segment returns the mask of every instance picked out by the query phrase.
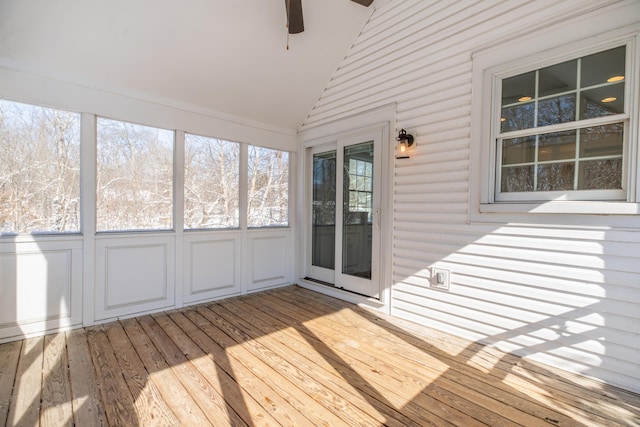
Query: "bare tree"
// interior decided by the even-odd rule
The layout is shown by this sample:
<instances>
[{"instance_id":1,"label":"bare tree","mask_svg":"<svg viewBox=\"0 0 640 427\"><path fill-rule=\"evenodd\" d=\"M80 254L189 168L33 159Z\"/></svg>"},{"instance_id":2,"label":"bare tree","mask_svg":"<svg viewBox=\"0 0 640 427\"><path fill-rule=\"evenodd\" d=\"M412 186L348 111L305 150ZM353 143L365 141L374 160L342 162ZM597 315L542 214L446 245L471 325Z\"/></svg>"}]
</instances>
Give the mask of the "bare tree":
<instances>
[{"instance_id":1,"label":"bare tree","mask_svg":"<svg viewBox=\"0 0 640 427\"><path fill-rule=\"evenodd\" d=\"M173 132L145 126L106 119L98 119L97 134L97 231L168 229L173 228Z\"/></svg>"},{"instance_id":2,"label":"bare tree","mask_svg":"<svg viewBox=\"0 0 640 427\"><path fill-rule=\"evenodd\" d=\"M80 232L80 114L4 101L0 101L0 233L36 232ZM96 221L98 231L173 229L173 132L114 120L97 118ZM186 134L185 142L185 229L239 227L239 168L240 144L223 140ZM288 202L289 154L283 151L249 146L249 161L247 198L248 204L248 223L250 227L288 225Z\"/></svg>"},{"instance_id":3,"label":"bare tree","mask_svg":"<svg viewBox=\"0 0 640 427\"><path fill-rule=\"evenodd\" d=\"M239 144L223 140L187 134L185 138L185 228L189 229L208 228L232 228L239 226Z\"/></svg>"},{"instance_id":4,"label":"bare tree","mask_svg":"<svg viewBox=\"0 0 640 427\"><path fill-rule=\"evenodd\" d=\"M80 128L80 116L75 113L0 100L0 225L2 233L37 232L76 232L80 230L79 214Z\"/></svg>"},{"instance_id":5,"label":"bare tree","mask_svg":"<svg viewBox=\"0 0 640 427\"><path fill-rule=\"evenodd\" d=\"M248 179L249 183L248 194L248 227L277 226L288 226L288 191L289 169L289 154L283 151L252 146L249 146L249 162Z\"/></svg>"}]
</instances>

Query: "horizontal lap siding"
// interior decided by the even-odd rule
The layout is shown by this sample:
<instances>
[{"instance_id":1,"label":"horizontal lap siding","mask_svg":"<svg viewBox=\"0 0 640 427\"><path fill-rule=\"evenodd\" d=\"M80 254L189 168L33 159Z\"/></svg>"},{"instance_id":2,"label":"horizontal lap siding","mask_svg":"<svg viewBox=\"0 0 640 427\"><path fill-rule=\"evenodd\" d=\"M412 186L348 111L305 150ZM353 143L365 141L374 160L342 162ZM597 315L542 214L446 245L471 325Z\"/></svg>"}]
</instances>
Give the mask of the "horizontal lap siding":
<instances>
[{"instance_id":1,"label":"horizontal lap siding","mask_svg":"<svg viewBox=\"0 0 640 427\"><path fill-rule=\"evenodd\" d=\"M579 227L562 227L563 219L559 217L557 226L524 224L515 216L513 224L467 224L468 216L472 67L472 52L507 35L520 36L527 33L523 23L560 22L611 2L581 1L582 12L577 10L575 1L432 1L388 1L377 10L354 43L302 126L302 131L393 102L397 104L396 129L404 128L416 134L418 151L410 160L396 160L393 192L394 222L392 314L532 357L551 364L640 391L640 243L640 232ZM434 264L452 271L450 292L429 289L430 269Z\"/></svg>"}]
</instances>

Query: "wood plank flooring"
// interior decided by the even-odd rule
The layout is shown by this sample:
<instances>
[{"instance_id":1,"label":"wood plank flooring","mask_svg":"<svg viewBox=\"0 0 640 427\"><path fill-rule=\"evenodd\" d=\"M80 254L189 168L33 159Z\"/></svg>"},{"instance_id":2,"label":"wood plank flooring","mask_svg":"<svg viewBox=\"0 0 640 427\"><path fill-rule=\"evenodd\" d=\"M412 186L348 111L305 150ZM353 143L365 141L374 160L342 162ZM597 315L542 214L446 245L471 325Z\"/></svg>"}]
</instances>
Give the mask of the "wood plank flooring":
<instances>
[{"instance_id":1,"label":"wood plank flooring","mask_svg":"<svg viewBox=\"0 0 640 427\"><path fill-rule=\"evenodd\" d=\"M640 426L640 396L486 347L380 314L295 286L58 334L0 345L0 425L47 426L207 426L518 426Z\"/></svg>"}]
</instances>

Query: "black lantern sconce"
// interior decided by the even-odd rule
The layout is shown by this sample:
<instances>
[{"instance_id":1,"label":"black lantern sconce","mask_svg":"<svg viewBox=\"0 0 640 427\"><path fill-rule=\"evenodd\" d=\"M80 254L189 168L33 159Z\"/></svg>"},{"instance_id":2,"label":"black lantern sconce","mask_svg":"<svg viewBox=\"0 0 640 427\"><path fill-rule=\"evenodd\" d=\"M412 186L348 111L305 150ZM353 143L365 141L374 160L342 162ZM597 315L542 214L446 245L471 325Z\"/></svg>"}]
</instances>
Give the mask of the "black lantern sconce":
<instances>
[{"instance_id":1,"label":"black lantern sconce","mask_svg":"<svg viewBox=\"0 0 640 427\"><path fill-rule=\"evenodd\" d=\"M409 134L403 129L401 129L396 140L397 141L396 148L396 159L403 159L408 158L412 155L415 150L416 144L413 135Z\"/></svg>"}]
</instances>

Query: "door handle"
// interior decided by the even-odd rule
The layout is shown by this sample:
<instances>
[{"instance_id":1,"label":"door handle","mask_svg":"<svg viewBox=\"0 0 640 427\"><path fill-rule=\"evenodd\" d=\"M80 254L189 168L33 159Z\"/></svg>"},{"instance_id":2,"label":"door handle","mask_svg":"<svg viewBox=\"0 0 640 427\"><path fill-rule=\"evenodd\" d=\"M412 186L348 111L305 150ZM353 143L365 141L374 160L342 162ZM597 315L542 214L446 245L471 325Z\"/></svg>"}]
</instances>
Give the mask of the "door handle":
<instances>
[{"instance_id":1,"label":"door handle","mask_svg":"<svg viewBox=\"0 0 640 427\"><path fill-rule=\"evenodd\" d=\"M376 223L377 229L380 229L381 227L381 211L380 209L376 209L375 213L376 217Z\"/></svg>"}]
</instances>

